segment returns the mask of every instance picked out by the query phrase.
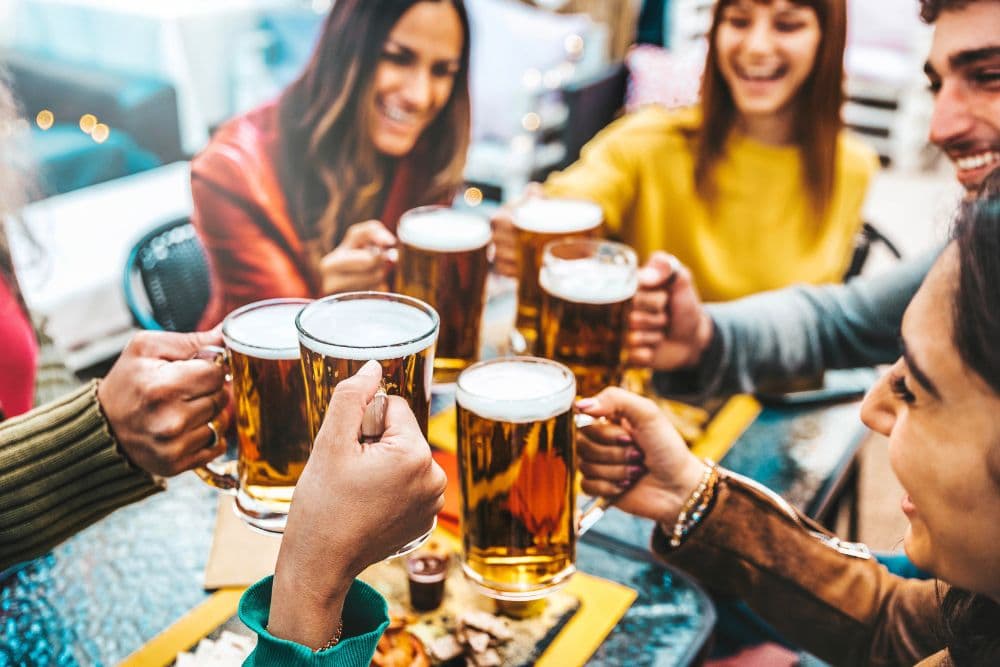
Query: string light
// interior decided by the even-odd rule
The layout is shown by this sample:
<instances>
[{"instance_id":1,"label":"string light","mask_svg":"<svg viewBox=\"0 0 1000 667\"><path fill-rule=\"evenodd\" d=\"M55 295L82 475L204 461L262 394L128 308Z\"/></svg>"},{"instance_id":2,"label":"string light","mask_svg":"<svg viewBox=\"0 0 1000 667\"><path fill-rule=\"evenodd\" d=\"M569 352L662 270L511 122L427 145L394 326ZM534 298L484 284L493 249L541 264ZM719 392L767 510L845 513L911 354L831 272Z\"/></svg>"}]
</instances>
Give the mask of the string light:
<instances>
[{"instance_id":1,"label":"string light","mask_svg":"<svg viewBox=\"0 0 1000 667\"><path fill-rule=\"evenodd\" d=\"M92 139L97 143L102 143L107 140L110 134L110 128L105 124L99 123L95 125L91 134Z\"/></svg>"},{"instance_id":2,"label":"string light","mask_svg":"<svg viewBox=\"0 0 1000 667\"><path fill-rule=\"evenodd\" d=\"M464 193L464 199L467 205L471 207L479 206L482 202L484 198L482 191L478 188L474 187L468 187Z\"/></svg>"},{"instance_id":3,"label":"string light","mask_svg":"<svg viewBox=\"0 0 1000 667\"><path fill-rule=\"evenodd\" d=\"M36 125L43 131L50 129L54 123L54 115L52 111L44 108L43 110L39 111L35 119Z\"/></svg>"},{"instance_id":4,"label":"string light","mask_svg":"<svg viewBox=\"0 0 1000 667\"><path fill-rule=\"evenodd\" d=\"M98 123L97 117L89 113L81 116L79 120L79 126L82 131L87 134L91 134L94 130Z\"/></svg>"},{"instance_id":5,"label":"string light","mask_svg":"<svg viewBox=\"0 0 1000 667\"><path fill-rule=\"evenodd\" d=\"M526 130L532 132L537 131L541 126L541 119L538 113L530 112L523 116L522 121L522 127Z\"/></svg>"}]
</instances>

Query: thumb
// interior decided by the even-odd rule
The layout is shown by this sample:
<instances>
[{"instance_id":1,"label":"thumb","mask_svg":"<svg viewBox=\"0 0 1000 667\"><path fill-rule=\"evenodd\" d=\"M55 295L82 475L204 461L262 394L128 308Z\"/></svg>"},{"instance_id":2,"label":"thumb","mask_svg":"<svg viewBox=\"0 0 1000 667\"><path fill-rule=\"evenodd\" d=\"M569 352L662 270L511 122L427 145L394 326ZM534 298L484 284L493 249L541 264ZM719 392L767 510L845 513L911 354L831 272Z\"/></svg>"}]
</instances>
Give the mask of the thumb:
<instances>
[{"instance_id":1,"label":"thumb","mask_svg":"<svg viewBox=\"0 0 1000 667\"><path fill-rule=\"evenodd\" d=\"M599 418L603 417L615 423L619 423L626 419L634 429L640 429L644 424L661 417L660 409L650 400L620 388L610 387L604 389L594 397L578 400L575 405L579 411L588 415Z\"/></svg>"},{"instance_id":2,"label":"thumb","mask_svg":"<svg viewBox=\"0 0 1000 667\"><path fill-rule=\"evenodd\" d=\"M327 411L314 445L317 449L343 442L357 443L365 409L379 388L382 377L382 370L378 361L370 360L353 376L338 383L334 391Z\"/></svg>"},{"instance_id":3,"label":"thumb","mask_svg":"<svg viewBox=\"0 0 1000 667\"><path fill-rule=\"evenodd\" d=\"M673 255L660 251L654 251L639 272L639 278L640 286L647 289L661 287L670 284L675 278L682 266L680 262Z\"/></svg>"}]
</instances>

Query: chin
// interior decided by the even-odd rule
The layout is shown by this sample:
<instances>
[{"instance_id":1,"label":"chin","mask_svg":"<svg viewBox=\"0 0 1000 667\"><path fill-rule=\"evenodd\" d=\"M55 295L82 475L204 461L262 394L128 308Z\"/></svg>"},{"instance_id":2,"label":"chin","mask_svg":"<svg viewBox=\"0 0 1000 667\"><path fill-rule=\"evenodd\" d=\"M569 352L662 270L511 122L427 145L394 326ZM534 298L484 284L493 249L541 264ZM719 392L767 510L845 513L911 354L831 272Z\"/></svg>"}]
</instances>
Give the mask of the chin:
<instances>
[{"instance_id":1,"label":"chin","mask_svg":"<svg viewBox=\"0 0 1000 667\"><path fill-rule=\"evenodd\" d=\"M930 556L930 548L925 536L915 535L911 525L907 530L903 542L904 552L911 562L918 568L927 572L933 571L932 562Z\"/></svg>"},{"instance_id":2,"label":"chin","mask_svg":"<svg viewBox=\"0 0 1000 667\"><path fill-rule=\"evenodd\" d=\"M379 153L391 157L402 157L410 153L416 144L416 141L391 139L383 139L374 142L374 146Z\"/></svg>"}]
</instances>

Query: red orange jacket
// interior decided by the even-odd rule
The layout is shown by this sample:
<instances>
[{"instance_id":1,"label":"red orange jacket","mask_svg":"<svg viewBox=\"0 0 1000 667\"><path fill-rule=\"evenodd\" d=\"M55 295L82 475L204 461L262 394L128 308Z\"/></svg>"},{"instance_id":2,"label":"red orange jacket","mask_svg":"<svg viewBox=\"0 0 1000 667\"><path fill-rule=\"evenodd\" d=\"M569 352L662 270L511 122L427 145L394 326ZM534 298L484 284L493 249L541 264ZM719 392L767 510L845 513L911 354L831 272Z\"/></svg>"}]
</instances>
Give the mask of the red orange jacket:
<instances>
[{"instance_id":1,"label":"red orange jacket","mask_svg":"<svg viewBox=\"0 0 1000 667\"><path fill-rule=\"evenodd\" d=\"M191 178L194 207L192 221L207 253L211 276L211 297L199 327L208 329L237 307L262 299L282 297L319 298L321 284L318 268L310 262L292 218L279 173L282 158L278 120L278 105L276 100L228 121L216 133L206 148L192 160ZM403 159L398 166L380 219L393 231L400 216L409 208L433 202L421 201L421 193L414 192L411 161Z\"/></svg>"}]
</instances>

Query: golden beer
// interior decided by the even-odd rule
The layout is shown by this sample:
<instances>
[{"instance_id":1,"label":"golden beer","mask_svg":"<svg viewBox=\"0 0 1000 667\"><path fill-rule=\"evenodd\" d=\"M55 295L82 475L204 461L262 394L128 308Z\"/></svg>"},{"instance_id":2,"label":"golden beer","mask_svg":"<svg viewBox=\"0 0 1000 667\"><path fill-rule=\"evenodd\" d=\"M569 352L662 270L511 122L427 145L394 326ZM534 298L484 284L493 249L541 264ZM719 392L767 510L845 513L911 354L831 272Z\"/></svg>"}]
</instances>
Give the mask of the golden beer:
<instances>
[{"instance_id":1,"label":"golden beer","mask_svg":"<svg viewBox=\"0 0 1000 667\"><path fill-rule=\"evenodd\" d=\"M427 434L435 343L439 319L435 310L423 302L402 295L372 292L356 292L334 295L318 300L303 309L296 320L305 382L310 433L316 437L337 384L356 373L368 360L379 360L383 370L383 388L387 394L402 396L415 414L425 438Z\"/></svg>"},{"instance_id":2,"label":"golden beer","mask_svg":"<svg viewBox=\"0 0 1000 667\"><path fill-rule=\"evenodd\" d=\"M295 317L309 301L298 299L275 299L251 304L233 312L224 320L223 331L232 377L238 442L236 507L245 521L264 530L279 530L283 527L294 489L311 450L312 438L308 429L305 392L299 356Z\"/></svg>"},{"instance_id":3,"label":"golden beer","mask_svg":"<svg viewBox=\"0 0 1000 667\"><path fill-rule=\"evenodd\" d=\"M538 334L541 294L538 279L544 247L549 242L572 237L592 237L597 235L604 213L596 203L580 200L535 198L528 200L515 209L513 219L518 232L519 266L518 306L516 327L527 343L527 351L533 351Z\"/></svg>"},{"instance_id":4,"label":"golden beer","mask_svg":"<svg viewBox=\"0 0 1000 667\"><path fill-rule=\"evenodd\" d=\"M478 358L481 322L486 298L485 287L489 267L488 252L492 234L489 222L479 217L439 206L427 206L409 211L401 218L397 232L400 243L400 257L396 272L396 292L428 302L440 315L440 325L434 361L434 383L454 382L460 372Z\"/></svg>"},{"instance_id":5,"label":"golden beer","mask_svg":"<svg viewBox=\"0 0 1000 667\"><path fill-rule=\"evenodd\" d=\"M621 244L593 239L579 239L552 243L546 246L539 281L543 295L540 325L539 354L569 366L576 376L578 393L583 396L592 396L607 386L620 385L624 368L629 315L638 285L637 259L633 249Z\"/></svg>"},{"instance_id":6,"label":"golden beer","mask_svg":"<svg viewBox=\"0 0 1000 667\"><path fill-rule=\"evenodd\" d=\"M545 596L565 583L575 570L576 528L575 524L576 488L575 426L571 407L576 394L573 374L562 365L547 360L524 357L512 357L478 363L466 369L458 379L456 394L457 409L458 463L461 497L461 531L464 551L463 568L468 578L486 595L505 600L529 600Z\"/></svg>"}]
</instances>

